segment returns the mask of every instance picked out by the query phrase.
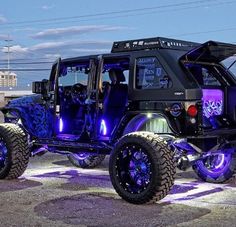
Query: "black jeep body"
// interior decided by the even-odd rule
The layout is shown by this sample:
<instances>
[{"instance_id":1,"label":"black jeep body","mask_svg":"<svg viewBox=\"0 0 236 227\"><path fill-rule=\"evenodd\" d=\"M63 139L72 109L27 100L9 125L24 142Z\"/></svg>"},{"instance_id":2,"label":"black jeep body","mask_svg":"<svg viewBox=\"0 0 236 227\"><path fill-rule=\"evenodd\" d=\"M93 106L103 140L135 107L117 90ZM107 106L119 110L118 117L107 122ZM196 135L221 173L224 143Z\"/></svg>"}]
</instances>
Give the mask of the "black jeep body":
<instances>
[{"instance_id":1,"label":"black jeep body","mask_svg":"<svg viewBox=\"0 0 236 227\"><path fill-rule=\"evenodd\" d=\"M159 164L159 171L163 166L163 172L167 171L160 160L164 159L167 166L171 168L171 176L168 180L168 191L173 183L175 164L183 171L191 165L199 177L206 181L213 182L223 182L233 176L235 169L236 103L236 77L230 70L232 64L228 62L236 53L236 45L222 43L210 41L203 44L164 38L152 38L136 40L114 42L111 53L58 60L53 66L49 80L33 83L33 91L36 95L21 98L11 101L2 109L6 122L18 125L28 136L31 155L45 150L58 153L68 154L72 163L81 167L93 167L100 163L106 155L112 152L110 164L110 173L112 182L117 192L129 202L142 203L155 199L161 199L160 192L156 190L156 182L146 195L145 193L151 181L150 169L155 159ZM153 157L152 151L161 155ZM143 131L152 133L142 134ZM136 154L138 148L140 153Z\"/></svg>"}]
</instances>

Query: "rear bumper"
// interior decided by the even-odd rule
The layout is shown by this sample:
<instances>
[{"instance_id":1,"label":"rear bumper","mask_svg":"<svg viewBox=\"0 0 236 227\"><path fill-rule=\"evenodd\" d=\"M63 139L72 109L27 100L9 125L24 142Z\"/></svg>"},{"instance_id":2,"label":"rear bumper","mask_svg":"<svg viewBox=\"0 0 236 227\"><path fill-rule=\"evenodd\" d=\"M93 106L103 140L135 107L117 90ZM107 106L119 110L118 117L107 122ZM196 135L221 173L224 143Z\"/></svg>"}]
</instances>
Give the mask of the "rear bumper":
<instances>
[{"instance_id":1,"label":"rear bumper","mask_svg":"<svg viewBox=\"0 0 236 227\"><path fill-rule=\"evenodd\" d=\"M235 136L236 138L236 128L223 128L221 129L216 129L203 131L203 136L208 137L233 137Z\"/></svg>"},{"instance_id":2,"label":"rear bumper","mask_svg":"<svg viewBox=\"0 0 236 227\"><path fill-rule=\"evenodd\" d=\"M192 139L191 140L195 139L199 139L203 140L209 138L223 138L231 140L236 140L236 128L221 128L223 129L206 130L204 130L201 134L190 136L186 136L182 138Z\"/></svg>"}]
</instances>

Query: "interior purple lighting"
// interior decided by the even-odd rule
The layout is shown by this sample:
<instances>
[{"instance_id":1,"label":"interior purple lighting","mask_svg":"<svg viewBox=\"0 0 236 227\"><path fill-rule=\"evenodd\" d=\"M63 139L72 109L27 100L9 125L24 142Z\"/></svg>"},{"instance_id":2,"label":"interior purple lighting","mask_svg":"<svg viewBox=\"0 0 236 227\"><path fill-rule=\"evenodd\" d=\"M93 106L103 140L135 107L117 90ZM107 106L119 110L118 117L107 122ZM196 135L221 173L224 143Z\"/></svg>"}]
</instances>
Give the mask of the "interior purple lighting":
<instances>
[{"instance_id":1,"label":"interior purple lighting","mask_svg":"<svg viewBox=\"0 0 236 227\"><path fill-rule=\"evenodd\" d=\"M106 123L104 119L102 119L101 122L100 129L100 133L105 136L106 134L107 136L107 128Z\"/></svg>"},{"instance_id":2,"label":"interior purple lighting","mask_svg":"<svg viewBox=\"0 0 236 227\"><path fill-rule=\"evenodd\" d=\"M222 114L223 110L223 99L224 101L223 91L219 89L204 89L202 90L203 94L203 99L202 97L203 103L203 115L208 118L212 116L217 116Z\"/></svg>"},{"instance_id":3,"label":"interior purple lighting","mask_svg":"<svg viewBox=\"0 0 236 227\"><path fill-rule=\"evenodd\" d=\"M63 121L61 117L59 120L59 132L62 132L63 130Z\"/></svg>"}]
</instances>

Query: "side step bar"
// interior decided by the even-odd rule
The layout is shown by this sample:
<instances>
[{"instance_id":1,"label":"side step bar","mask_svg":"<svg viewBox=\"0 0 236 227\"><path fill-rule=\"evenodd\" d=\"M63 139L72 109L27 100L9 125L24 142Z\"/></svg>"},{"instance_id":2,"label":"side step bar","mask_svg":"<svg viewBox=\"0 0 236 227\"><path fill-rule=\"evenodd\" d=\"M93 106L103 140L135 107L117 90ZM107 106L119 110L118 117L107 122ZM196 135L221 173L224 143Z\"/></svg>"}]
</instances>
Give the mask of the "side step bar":
<instances>
[{"instance_id":1,"label":"side step bar","mask_svg":"<svg viewBox=\"0 0 236 227\"><path fill-rule=\"evenodd\" d=\"M74 141L67 141L55 140L43 139L39 139L41 140L36 140L33 144L34 147L48 147L46 148L50 151L58 151L74 153L83 152L101 154L110 154L112 147L104 143L91 142L87 143Z\"/></svg>"}]
</instances>

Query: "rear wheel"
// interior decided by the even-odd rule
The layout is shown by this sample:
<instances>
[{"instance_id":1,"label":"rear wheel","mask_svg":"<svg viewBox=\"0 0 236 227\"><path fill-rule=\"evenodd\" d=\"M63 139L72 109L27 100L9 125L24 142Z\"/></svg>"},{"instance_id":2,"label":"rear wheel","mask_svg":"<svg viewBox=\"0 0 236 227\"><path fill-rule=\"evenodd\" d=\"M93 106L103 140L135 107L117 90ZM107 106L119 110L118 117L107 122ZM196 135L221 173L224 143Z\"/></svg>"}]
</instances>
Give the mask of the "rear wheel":
<instances>
[{"instance_id":1,"label":"rear wheel","mask_svg":"<svg viewBox=\"0 0 236 227\"><path fill-rule=\"evenodd\" d=\"M222 150L221 154L218 153L214 155L210 155L200 160L196 161L194 165L193 164L193 169L198 176L203 180L207 182L214 183L223 183L233 177L236 167L236 154L233 148L229 148L229 149Z\"/></svg>"},{"instance_id":2,"label":"rear wheel","mask_svg":"<svg viewBox=\"0 0 236 227\"><path fill-rule=\"evenodd\" d=\"M168 147L160 137L152 133L146 132L134 132L136 133L131 133L124 136L118 141L110 156L109 171L112 184L116 191L122 198L131 203L137 204L150 203L160 200L167 195L174 183L174 179L176 168L173 152Z\"/></svg>"},{"instance_id":3,"label":"rear wheel","mask_svg":"<svg viewBox=\"0 0 236 227\"><path fill-rule=\"evenodd\" d=\"M29 160L30 152L28 146L27 138L23 130L18 126L14 124L11 124L8 123L4 124L0 124L0 179L13 179L17 178L22 175L27 167L28 162Z\"/></svg>"},{"instance_id":4,"label":"rear wheel","mask_svg":"<svg viewBox=\"0 0 236 227\"><path fill-rule=\"evenodd\" d=\"M80 168L93 168L97 166L105 159L105 155L95 155L84 153L80 153L76 154L72 154L68 155L68 158L73 165Z\"/></svg>"}]
</instances>

